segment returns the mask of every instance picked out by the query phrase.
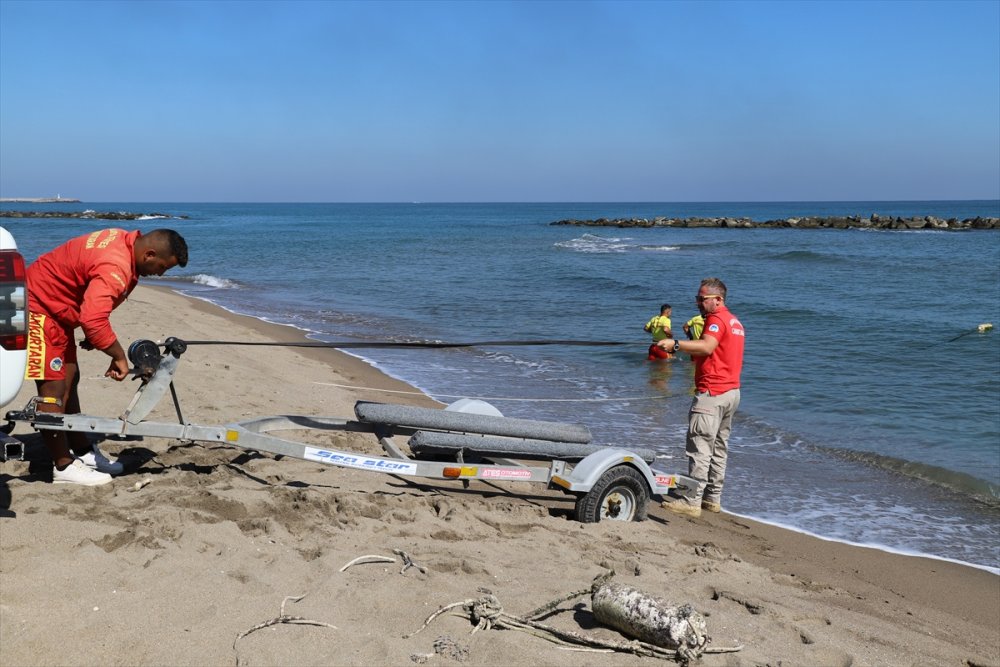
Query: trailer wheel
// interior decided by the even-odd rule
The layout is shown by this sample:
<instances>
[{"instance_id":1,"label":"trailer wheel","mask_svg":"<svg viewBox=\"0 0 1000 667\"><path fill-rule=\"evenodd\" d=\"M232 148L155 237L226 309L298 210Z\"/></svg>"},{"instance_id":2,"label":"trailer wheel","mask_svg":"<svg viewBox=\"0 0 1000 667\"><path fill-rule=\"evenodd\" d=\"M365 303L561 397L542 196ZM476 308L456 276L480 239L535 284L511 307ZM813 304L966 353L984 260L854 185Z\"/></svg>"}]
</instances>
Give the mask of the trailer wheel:
<instances>
[{"instance_id":1,"label":"trailer wheel","mask_svg":"<svg viewBox=\"0 0 1000 667\"><path fill-rule=\"evenodd\" d=\"M614 467L604 472L589 492L578 497L575 508L575 518L582 523L599 522L603 520L632 521L642 521L647 518L648 504L650 497L646 481L640 472L631 466L622 464Z\"/></svg>"}]
</instances>

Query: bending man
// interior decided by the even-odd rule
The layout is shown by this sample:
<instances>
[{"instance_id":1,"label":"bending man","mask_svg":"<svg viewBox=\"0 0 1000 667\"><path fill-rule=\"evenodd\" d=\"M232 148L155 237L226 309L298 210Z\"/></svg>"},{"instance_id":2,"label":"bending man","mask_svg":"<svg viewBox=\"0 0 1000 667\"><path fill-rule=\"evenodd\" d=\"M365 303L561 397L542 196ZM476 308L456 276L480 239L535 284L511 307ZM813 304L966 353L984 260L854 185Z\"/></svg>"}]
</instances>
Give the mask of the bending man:
<instances>
[{"instance_id":1,"label":"bending man","mask_svg":"<svg viewBox=\"0 0 1000 667\"><path fill-rule=\"evenodd\" d=\"M97 348L112 358L105 376L121 382L128 376L129 366L126 354L110 324L109 315L134 289L140 276L161 275L174 266L186 266L188 258L186 241L174 230L158 229L144 235L137 230L105 229L75 238L39 257L26 271L29 296L29 329L28 360L25 379L35 380L39 396L59 401L38 404L39 412L80 413L80 405L77 388L80 379L74 330L82 327L85 338L81 345L86 350ZM41 430L43 440L53 460L53 482L93 486L107 483L123 470L120 463L108 461L83 433Z\"/></svg>"}]
</instances>

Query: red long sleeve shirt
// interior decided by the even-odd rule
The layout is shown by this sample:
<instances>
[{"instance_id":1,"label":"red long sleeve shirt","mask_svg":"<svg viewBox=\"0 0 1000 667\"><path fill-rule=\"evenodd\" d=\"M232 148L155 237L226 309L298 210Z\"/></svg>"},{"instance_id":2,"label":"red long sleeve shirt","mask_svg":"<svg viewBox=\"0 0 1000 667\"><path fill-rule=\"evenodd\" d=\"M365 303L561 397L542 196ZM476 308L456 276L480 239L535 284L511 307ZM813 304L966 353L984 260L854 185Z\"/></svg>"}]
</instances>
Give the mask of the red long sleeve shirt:
<instances>
[{"instance_id":1,"label":"red long sleeve shirt","mask_svg":"<svg viewBox=\"0 0 1000 667\"><path fill-rule=\"evenodd\" d=\"M81 327L88 340L98 349L105 349L117 340L109 319L111 311L123 302L136 286L138 279L134 263L133 246L141 233L137 230L130 232L112 227L72 239L40 257L29 266L26 275L31 310L44 313L68 328Z\"/></svg>"}]
</instances>

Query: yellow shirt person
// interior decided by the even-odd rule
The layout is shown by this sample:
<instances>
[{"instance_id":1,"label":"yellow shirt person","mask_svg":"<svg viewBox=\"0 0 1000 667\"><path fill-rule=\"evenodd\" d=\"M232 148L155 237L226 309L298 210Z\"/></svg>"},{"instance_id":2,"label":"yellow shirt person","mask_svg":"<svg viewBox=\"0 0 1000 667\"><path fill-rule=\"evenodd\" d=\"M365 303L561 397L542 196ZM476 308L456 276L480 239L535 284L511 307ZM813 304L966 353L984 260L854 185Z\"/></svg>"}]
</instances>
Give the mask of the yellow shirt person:
<instances>
[{"instance_id":1,"label":"yellow shirt person","mask_svg":"<svg viewBox=\"0 0 1000 667\"><path fill-rule=\"evenodd\" d=\"M655 316L648 321L644 327L645 331L651 334L653 341L648 350L648 360L653 361L667 359L673 359L674 355L658 346L657 342L664 339L673 337L670 316L672 310L670 304L662 304L660 311L660 315Z\"/></svg>"},{"instance_id":2,"label":"yellow shirt person","mask_svg":"<svg viewBox=\"0 0 1000 667\"><path fill-rule=\"evenodd\" d=\"M671 330L671 321L669 317L661 316L653 316L645 326L644 330L652 334L652 341L657 342L666 338L671 337L669 333Z\"/></svg>"},{"instance_id":3,"label":"yellow shirt person","mask_svg":"<svg viewBox=\"0 0 1000 667\"><path fill-rule=\"evenodd\" d=\"M700 314L693 317L684 324L682 328L689 339L694 340L700 339L704 324L704 317Z\"/></svg>"}]
</instances>

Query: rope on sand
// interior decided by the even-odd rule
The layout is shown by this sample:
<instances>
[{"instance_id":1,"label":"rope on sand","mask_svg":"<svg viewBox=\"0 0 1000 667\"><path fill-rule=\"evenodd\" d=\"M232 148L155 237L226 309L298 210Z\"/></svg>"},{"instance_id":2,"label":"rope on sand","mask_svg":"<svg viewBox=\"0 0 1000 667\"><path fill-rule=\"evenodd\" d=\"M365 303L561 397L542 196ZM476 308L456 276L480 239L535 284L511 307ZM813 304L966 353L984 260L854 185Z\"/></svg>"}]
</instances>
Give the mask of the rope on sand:
<instances>
[{"instance_id":1,"label":"rope on sand","mask_svg":"<svg viewBox=\"0 0 1000 667\"><path fill-rule=\"evenodd\" d=\"M297 616L290 616L285 614L285 606L288 601L298 602L304 598L307 594L297 596L286 596L281 604L278 617L263 622L243 632L236 637L233 643L233 649L236 653L236 665L239 667L240 663L239 656L236 645L239 640L256 631L273 625L282 624L291 624L310 625L329 628L337 631L337 627L324 622L316 621Z\"/></svg>"},{"instance_id":2,"label":"rope on sand","mask_svg":"<svg viewBox=\"0 0 1000 667\"><path fill-rule=\"evenodd\" d=\"M343 572L353 565L364 563L394 563L396 562L395 558L376 555L363 555L352 560L340 568L339 572Z\"/></svg>"},{"instance_id":3,"label":"rope on sand","mask_svg":"<svg viewBox=\"0 0 1000 667\"><path fill-rule=\"evenodd\" d=\"M396 563L395 559L391 557L376 555L363 555L352 560L340 568L339 572L344 572L353 565L365 563ZM402 559L403 566L399 574L404 574L410 567L415 568L423 574L427 575L427 568L415 562L407 552L397 549L392 551Z\"/></svg>"},{"instance_id":4,"label":"rope on sand","mask_svg":"<svg viewBox=\"0 0 1000 667\"><path fill-rule=\"evenodd\" d=\"M396 555L400 556L404 564L399 574L404 574L406 570L412 567L417 569L421 574L427 574L427 568L415 562L409 554L404 551L397 549L393 549L393 551Z\"/></svg>"}]
</instances>

